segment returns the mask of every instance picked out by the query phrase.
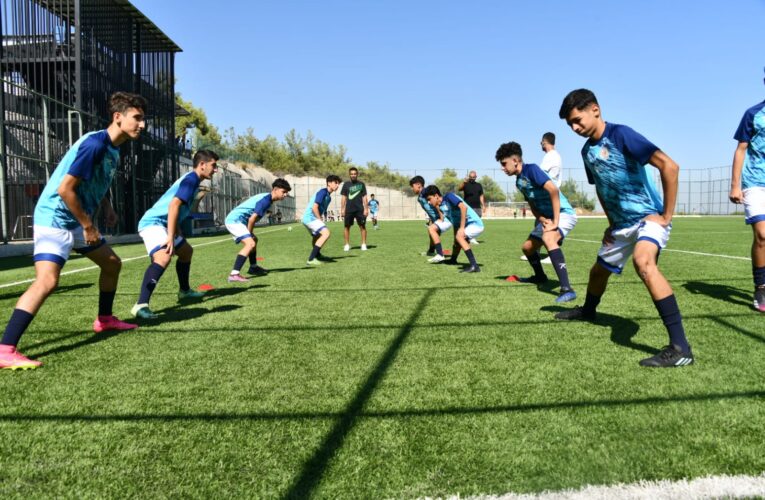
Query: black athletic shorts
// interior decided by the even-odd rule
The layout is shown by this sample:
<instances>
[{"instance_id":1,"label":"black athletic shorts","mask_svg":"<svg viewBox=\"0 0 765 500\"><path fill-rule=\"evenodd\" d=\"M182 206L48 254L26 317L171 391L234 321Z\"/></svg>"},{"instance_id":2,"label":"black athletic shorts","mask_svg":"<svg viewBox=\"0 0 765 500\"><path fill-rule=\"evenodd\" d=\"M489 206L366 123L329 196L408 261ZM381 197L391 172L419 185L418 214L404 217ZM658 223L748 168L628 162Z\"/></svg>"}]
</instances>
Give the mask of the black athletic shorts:
<instances>
[{"instance_id":1,"label":"black athletic shorts","mask_svg":"<svg viewBox=\"0 0 765 500\"><path fill-rule=\"evenodd\" d=\"M364 227L366 222L366 218L363 211L356 211L352 212L346 212L344 219L344 227L350 227L353 225L354 219L360 227Z\"/></svg>"}]
</instances>

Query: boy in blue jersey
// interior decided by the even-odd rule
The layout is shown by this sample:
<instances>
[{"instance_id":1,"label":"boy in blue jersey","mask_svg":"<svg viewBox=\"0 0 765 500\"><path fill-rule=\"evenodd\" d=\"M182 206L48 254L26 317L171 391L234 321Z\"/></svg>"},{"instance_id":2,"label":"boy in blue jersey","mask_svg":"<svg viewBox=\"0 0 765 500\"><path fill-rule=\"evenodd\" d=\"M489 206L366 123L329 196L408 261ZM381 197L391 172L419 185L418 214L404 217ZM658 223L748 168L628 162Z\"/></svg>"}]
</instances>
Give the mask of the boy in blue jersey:
<instances>
[{"instance_id":1,"label":"boy in blue jersey","mask_svg":"<svg viewBox=\"0 0 765 500\"><path fill-rule=\"evenodd\" d=\"M53 172L40 197L34 211L34 248L35 280L17 302L0 342L0 369L29 369L38 367L42 363L27 358L16 350L19 340L48 296L55 290L63 267L72 249L86 256L100 267L98 316L93 325L94 331L134 329L138 325L122 322L112 315L112 309L122 262L94 226L94 215L100 207L105 213L108 225L116 224L117 216L105 195L110 187L114 174L120 163L119 146L129 140L137 140L145 126L146 100L138 95L118 91L109 98L109 112L112 120L107 129L86 134L73 145Z\"/></svg>"},{"instance_id":2,"label":"boy in blue jersey","mask_svg":"<svg viewBox=\"0 0 765 500\"><path fill-rule=\"evenodd\" d=\"M752 267L755 291L753 304L755 309L765 313L765 102L761 102L746 111L734 136L739 143L734 155L732 170L730 200L737 204L743 203L745 210L745 222L753 227L753 242L751 250Z\"/></svg>"},{"instance_id":3,"label":"boy in blue jersey","mask_svg":"<svg viewBox=\"0 0 765 500\"><path fill-rule=\"evenodd\" d=\"M451 257L448 264L456 264L460 249L464 250L470 265L459 272L467 273L479 273L480 269L473 254L469 241L476 238L483 232L484 228L481 218L477 214L463 199L454 193L448 193L442 196L437 186L431 185L423 190L423 195L433 207L437 207L446 217L454 228L454 242Z\"/></svg>"},{"instance_id":4,"label":"boy in blue jersey","mask_svg":"<svg viewBox=\"0 0 765 500\"><path fill-rule=\"evenodd\" d=\"M320 265L321 251L322 247L330 237L330 231L323 222L323 218L331 201L331 193L335 192L342 181L340 177L336 175L329 175L326 179L326 187L319 190L313 194L304 212L302 219L303 224L312 236L312 250L307 261L307 265L313 266Z\"/></svg>"},{"instance_id":5,"label":"boy in blue jersey","mask_svg":"<svg viewBox=\"0 0 765 500\"><path fill-rule=\"evenodd\" d=\"M270 213L269 209L273 203L283 200L291 190L291 186L286 180L279 178L272 183L272 190L267 193L262 193L251 197L233 209L225 219L225 225L236 243L242 243L242 250L238 253L233 267L228 278L228 282L245 282L249 280L240 275L240 269L249 257L250 266L247 273L257 275L265 275L268 271L257 264L257 245L258 239L253 232L254 224L263 217L266 213Z\"/></svg>"},{"instance_id":6,"label":"boy in blue jersey","mask_svg":"<svg viewBox=\"0 0 765 500\"><path fill-rule=\"evenodd\" d=\"M159 317L149 307L149 301L160 279L169 265L173 255L177 255L176 272L180 289L178 293L179 300L202 297L205 293L192 290L189 283L190 270L193 253L193 248L180 234L180 225L190 214L192 204L197 196L201 182L212 178L217 168L218 155L210 150L198 150L193 157L193 170L180 177L141 218L138 225L139 234L142 238L151 261L144 275L138 300L131 311L134 316L145 319L153 319Z\"/></svg>"},{"instance_id":7,"label":"boy in blue jersey","mask_svg":"<svg viewBox=\"0 0 765 500\"><path fill-rule=\"evenodd\" d=\"M573 229L577 222L575 212L566 197L560 192L552 179L537 164L523 164L521 145L515 142L501 144L495 155L496 160L500 162L505 173L510 176L516 176L516 187L524 196L537 220L536 226L522 246L522 250L534 272L533 276L526 278L511 277L507 280L539 284L547 282L547 277L542 267L541 259L538 251L543 244L546 248L560 283L560 293L555 301L559 303L575 300L576 295L570 284L564 256L560 246L568 233Z\"/></svg>"},{"instance_id":8,"label":"boy in blue jersey","mask_svg":"<svg viewBox=\"0 0 765 500\"><path fill-rule=\"evenodd\" d=\"M425 182L423 176L414 176L409 182L413 192L418 197L417 201L428 216L428 232L430 243L429 250L423 254L432 257L427 261L431 263L439 263L445 261L440 236L442 233L451 229L452 225L443 215L438 207L431 206L427 199L422 193L425 187Z\"/></svg>"},{"instance_id":9,"label":"boy in blue jersey","mask_svg":"<svg viewBox=\"0 0 765 500\"><path fill-rule=\"evenodd\" d=\"M377 216L379 209L379 201L375 199L375 195L371 193L370 199L368 203L369 215L372 220L374 231L379 229L378 225Z\"/></svg>"},{"instance_id":10,"label":"boy in blue jersey","mask_svg":"<svg viewBox=\"0 0 765 500\"><path fill-rule=\"evenodd\" d=\"M692 364L695 358L687 341L678 305L670 285L659 269L657 263L660 251L668 242L677 192L679 167L672 159L644 137L627 126L604 122L596 96L586 88L569 92L564 100L558 116L565 120L575 133L588 139L581 151L588 180L596 186L597 195L609 221L595 265L591 268L584 306L558 313L555 318L566 320L595 320L596 310L612 273L620 274L631 254L634 267L650 294L669 335L669 343L658 354L640 361L640 366L655 367L677 367ZM648 174L646 164L650 164L659 170L663 189L663 203Z\"/></svg>"}]
</instances>

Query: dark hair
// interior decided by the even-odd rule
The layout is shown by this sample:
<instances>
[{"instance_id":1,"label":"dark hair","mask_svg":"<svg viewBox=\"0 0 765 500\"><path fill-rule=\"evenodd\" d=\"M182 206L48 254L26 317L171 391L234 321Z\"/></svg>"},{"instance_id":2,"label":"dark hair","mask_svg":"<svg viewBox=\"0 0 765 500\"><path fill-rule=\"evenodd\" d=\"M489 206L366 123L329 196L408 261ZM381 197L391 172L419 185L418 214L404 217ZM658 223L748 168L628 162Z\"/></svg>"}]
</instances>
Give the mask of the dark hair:
<instances>
[{"instance_id":1,"label":"dark hair","mask_svg":"<svg viewBox=\"0 0 765 500\"><path fill-rule=\"evenodd\" d=\"M214 151L208 150L198 150L193 157L193 167L196 168L200 163L205 162L209 162L213 160L216 161L220 159L218 155Z\"/></svg>"},{"instance_id":2,"label":"dark hair","mask_svg":"<svg viewBox=\"0 0 765 500\"><path fill-rule=\"evenodd\" d=\"M430 185L425 188L422 193L422 196L427 199L428 198L435 195L441 196L441 193L439 189L436 185Z\"/></svg>"},{"instance_id":3,"label":"dark hair","mask_svg":"<svg viewBox=\"0 0 765 500\"><path fill-rule=\"evenodd\" d=\"M543 135L542 139L552 145L555 145L555 134L551 132L547 132Z\"/></svg>"},{"instance_id":4,"label":"dark hair","mask_svg":"<svg viewBox=\"0 0 765 500\"><path fill-rule=\"evenodd\" d=\"M374 194L369 195L372 197L374 197Z\"/></svg>"},{"instance_id":5,"label":"dark hair","mask_svg":"<svg viewBox=\"0 0 765 500\"><path fill-rule=\"evenodd\" d=\"M341 184L342 180L339 176L333 174L326 176L326 183L336 182Z\"/></svg>"},{"instance_id":6,"label":"dark hair","mask_svg":"<svg viewBox=\"0 0 765 500\"><path fill-rule=\"evenodd\" d=\"M413 177L409 180L409 185L412 186L417 183L421 184L421 185L425 186L425 181L423 177L418 175Z\"/></svg>"},{"instance_id":7,"label":"dark hair","mask_svg":"<svg viewBox=\"0 0 765 500\"><path fill-rule=\"evenodd\" d=\"M131 108L135 108L140 110L145 113L147 105L147 100L143 97L137 94L119 91L111 95L108 102L108 110L111 119L116 112L124 113Z\"/></svg>"},{"instance_id":8,"label":"dark hair","mask_svg":"<svg viewBox=\"0 0 765 500\"><path fill-rule=\"evenodd\" d=\"M291 187L289 183L289 182L284 179L280 178L277 178L272 184L272 188L279 188L283 189L287 192L291 191Z\"/></svg>"},{"instance_id":9,"label":"dark hair","mask_svg":"<svg viewBox=\"0 0 765 500\"><path fill-rule=\"evenodd\" d=\"M500 146L495 155L495 159L500 162L502 159L512 157L510 156L516 155L522 158L522 149L519 143L513 142L508 142L510 143L505 143Z\"/></svg>"},{"instance_id":10,"label":"dark hair","mask_svg":"<svg viewBox=\"0 0 765 500\"><path fill-rule=\"evenodd\" d=\"M348 171L349 173L353 171L359 172L358 168L354 166L355 167L350 167Z\"/></svg>"},{"instance_id":11,"label":"dark hair","mask_svg":"<svg viewBox=\"0 0 765 500\"><path fill-rule=\"evenodd\" d=\"M573 109L582 111L586 107L592 104L598 104L597 99L593 92L587 89L576 89L578 90L571 91L564 99L559 112L559 118L566 120Z\"/></svg>"}]
</instances>

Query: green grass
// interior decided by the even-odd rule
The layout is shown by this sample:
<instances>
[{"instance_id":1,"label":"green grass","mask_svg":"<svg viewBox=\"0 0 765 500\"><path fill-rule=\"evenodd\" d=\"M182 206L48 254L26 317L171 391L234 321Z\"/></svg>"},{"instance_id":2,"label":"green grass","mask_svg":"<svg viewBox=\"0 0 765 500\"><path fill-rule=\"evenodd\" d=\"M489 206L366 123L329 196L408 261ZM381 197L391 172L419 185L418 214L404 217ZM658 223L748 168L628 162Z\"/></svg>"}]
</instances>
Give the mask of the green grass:
<instances>
[{"instance_id":1,"label":"green grass","mask_svg":"<svg viewBox=\"0 0 765 500\"><path fill-rule=\"evenodd\" d=\"M651 479L674 479L715 474L757 474L765 470L761 433L765 423L765 337L762 317L751 309L751 262L676 252L682 250L747 257L751 242L750 229L738 218L676 218L670 244L659 261L676 292L698 363L682 370L640 369L638 361L666 343L666 333L646 290L631 268L611 281L596 325L553 321L555 289L505 283L503 276L529 273L518 249L531 227L530 220L490 221L475 252L484 272L477 275L460 275L454 267L425 265L426 234L422 222L382 222L382 231L370 231L370 251L342 253L342 227L330 223L333 235L324 252L338 260L315 269L304 267L311 241L302 227L261 230L260 253L273 273L245 284L225 283L237 247L223 236L196 238L192 283L212 283L217 289L201 302L177 303L174 270L166 272L151 304L164 320L144 324L137 332L95 336L90 330L97 303L96 270L63 276L60 290L51 296L21 342L19 350L46 363L41 370L0 373L0 497L302 497L333 498L406 497L526 492ZM581 220L564 247L573 284L582 298L605 221ZM148 259L125 262L114 312L127 319ZM32 277L29 258L0 263L0 284ZM5 321L24 285L0 290ZM123 260L144 253L140 244L116 247ZM88 261L75 258L64 270L86 267Z\"/></svg>"}]
</instances>

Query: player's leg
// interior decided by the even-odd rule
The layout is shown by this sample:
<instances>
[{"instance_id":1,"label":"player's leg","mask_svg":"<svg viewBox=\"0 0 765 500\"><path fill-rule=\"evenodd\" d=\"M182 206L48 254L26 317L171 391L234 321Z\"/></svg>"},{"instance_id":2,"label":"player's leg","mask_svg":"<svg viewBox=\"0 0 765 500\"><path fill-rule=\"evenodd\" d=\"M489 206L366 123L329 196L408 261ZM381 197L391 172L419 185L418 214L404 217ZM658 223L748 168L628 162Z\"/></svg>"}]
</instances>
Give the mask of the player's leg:
<instances>
[{"instance_id":1,"label":"player's leg","mask_svg":"<svg viewBox=\"0 0 765 500\"><path fill-rule=\"evenodd\" d=\"M571 220L562 214L558 230L554 231L543 232L542 238L552 264L560 283L560 292L555 301L559 303L567 302L576 299L576 294L570 284L567 267L564 255L561 246L563 239L568 232L576 224L576 219Z\"/></svg>"},{"instance_id":2,"label":"player's leg","mask_svg":"<svg viewBox=\"0 0 765 500\"><path fill-rule=\"evenodd\" d=\"M435 253L435 244L432 237L430 230L430 227L435 223L432 221L428 220L426 227L428 232L429 240L429 246L427 251L420 255L427 256L433 256Z\"/></svg>"},{"instance_id":3,"label":"player's leg","mask_svg":"<svg viewBox=\"0 0 765 500\"><path fill-rule=\"evenodd\" d=\"M171 260L172 255L167 253L165 244L167 240L167 229L162 226L150 226L139 232L151 261L145 272L140 289L138 300L131 310L131 312L134 316L145 319L151 319L159 317L149 309L149 303L152 295Z\"/></svg>"},{"instance_id":4,"label":"player's leg","mask_svg":"<svg viewBox=\"0 0 765 500\"><path fill-rule=\"evenodd\" d=\"M109 245L105 243L94 248L90 247L76 250L100 267L98 314L93 324L93 330L97 333L108 330L130 330L138 327L138 325L121 321L113 314L113 306L122 265L121 260Z\"/></svg>"},{"instance_id":5,"label":"player's leg","mask_svg":"<svg viewBox=\"0 0 765 500\"><path fill-rule=\"evenodd\" d=\"M18 300L0 341L0 369L35 369L43 363L29 359L24 356L16 350L20 339L49 295L54 291L57 286L64 259L60 262L56 262L49 260L39 260L35 262L35 280Z\"/></svg>"},{"instance_id":6,"label":"player's leg","mask_svg":"<svg viewBox=\"0 0 765 500\"><path fill-rule=\"evenodd\" d=\"M190 269L194 251L192 246L182 237L177 237L175 241L175 250L174 252L177 257L176 264L176 274L178 279L179 287L178 296L179 300L188 299L198 299L204 296L205 292L193 290L190 285Z\"/></svg>"},{"instance_id":7,"label":"player's leg","mask_svg":"<svg viewBox=\"0 0 765 500\"><path fill-rule=\"evenodd\" d=\"M540 261L539 250L543 245L542 238L535 236L533 232L524 242L521 249L523 254L531 267L533 272L533 275L527 278L521 278L517 281L539 284L546 283L548 279Z\"/></svg>"},{"instance_id":8,"label":"player's leg","mask_svg":"<svg viewBox=\"0 0 765 500\"><path fill-rule=\"evenodd\" d=\"M237 254L232 268L227 279L230 282L245 282L249 280L241 275L241 268L247 260L251 256L255 249L255 241L252 235L248 235L239 240L241 247L240 251Z\"/></svg>"},{"instance_id":9,"label":"player's leg","mask_svg":"<svg viewBox=\"0 0 765 500\"><path fill-rule=\"evenodd\" d=\"M249 254L249 263L248 274L252 274L256 275L261 276L268 274L268 270L257 264L257 256L259 240L257 236L254 234L252 238L254 245L252 250Z\"/></svg>"},{"instance_id":10,"label":"player's leg","mask_svg":"<svg viewBox=\"0 0 765 500\"><path fill-rule=\"evenodd\" d=\"M343 250L346 252L350 250L350 229L353 224L354 219L356 214L346 212L344 218L344 246Z\"/></svg>"},{"instance_id":11,"label":"player's leg","mask_svg":"<svg viewBox=\"0 0 765 500\"><path fill-rule=\"evenodd\" d=\"M432 258L428 259L428 263L439 263L444 261L445 259L441 242L440 235L444 229L449 230L444 221L436 221L428 226L428 231L434 253L436 254Z\"/></svg>"},{"instance_id":12,"label":"player's leg","mask_svg":"<svg viewBox=\"0 0 765 500\"><path fill-rule=\"evenodd\" d=\"M755 289L754 296L754 308L761 312L765 312L765 220L760 221L752 224L753 234L753 242L751 251L753 275Z\"/></svg>"},{"instance_id":13,"label":"player's leg","mask_svg":"<svg viewBox=\"0 0 765 500\"><path fill-rule=\"evenodd\" d=\"M307 262L307 264L312 265L318 265L322 263L317 259L321 249L330 237L330 230L325 226L316 228L314 236L314 245L311 253Z\"/></svg>"},{"instance_id":14,"label":"player's leg","mask_svg":"<svg viewBox=\"0 0 765 500\"><path fill-rule=\"evenodd\" d=\"M361 250L364 251L368 249L366 243L367 239L366 218L362 211L356 215L356 221L360 229L361 237Z\"/></svg>"},{"instance_id":15,"label":"player's leg","mask_svg":"<svg viewBox=\"0 0 765 500\"><path fill-rule=\"evenodd\" d=\"M668 333L669 339L669 344L654 356L641 360L640 365L651 367L666 367L683 366L693 363L693 356L685 334L682 319L677 302L670 284L658 268L658 258L660 249L664 247L668 241L669 229L650 221L646 221L634 249L633 260L634 267L639 276L646 286Z\"/></svg>"},{"instance_id":16,"label":"player's leg","mask_svg":"<svg viewBox=\"0 0 765 500\"><path fill-rule=\"evenodd\" d=\"M460 241L460 245L461 245L469 262L469 266L466 268L461 270L460 272L469 273L473 273L480 272L480 268L477 263L470 245L470 241L477 240L478 236L483 232L484 228L482 224L473 223L466 226L464 232L464 241Z\"/></svg>"}]
</instances>

